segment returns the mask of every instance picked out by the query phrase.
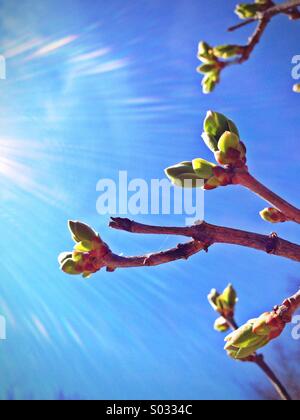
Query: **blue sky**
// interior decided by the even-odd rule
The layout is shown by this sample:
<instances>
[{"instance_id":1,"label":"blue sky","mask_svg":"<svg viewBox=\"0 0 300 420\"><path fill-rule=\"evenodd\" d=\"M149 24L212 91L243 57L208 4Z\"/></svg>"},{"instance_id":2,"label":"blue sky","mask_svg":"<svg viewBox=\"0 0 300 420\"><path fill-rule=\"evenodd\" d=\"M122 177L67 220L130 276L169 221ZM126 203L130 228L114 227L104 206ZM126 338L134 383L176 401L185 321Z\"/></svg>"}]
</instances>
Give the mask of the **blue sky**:
<instances>
[{"instance_id":1,"label":"blue sky","mask_svg":"<svg viewBox=\"0 0 300 420\"><path fill-rule=\"evenodd\" d=\"M112 231L107 227L108 219L96 213L96 183L101 178L115 178L120 170L127 170L131 178L161 178L165 167L176 162L197 157L212 158L201 141L202 122L208 108L223 112L235 120L247 145L250 168L258 178L296 204L299 172L298 139L300 124L298 113L299 97L292 92L291 63L293 55L300 54L298 42L299 26L283 17L274 19L251 61L224 73L222 83L212 96L204 96L201 91L196 55L198 42L203 39L215 44L230 42L243 44L251 31L249 27L228 35L226 28L237 21L233 12L235 1L203 0L60 1L2 0L0 51L7 59L7 81L0 81L0 140L1 256L0 313L6 316L8 340L0 342L0 397L54 399L61 393L69 397L115 399L228 399L259 398L252 386L256 383L264 384L265 379L255 367L230 361L223 350L223 337L212 330L215 315L206 303L206 296L212 287L223 289L229 281L234 283L240 296L237 318L240 323L256 316L283 300L292 284L296 291L300 283L296 263L239 248L215 245L208 254L199 254L188 262L178 262L162 267L118 271L113 274L99 273L88 281L69 277L58 271L57 254L73 247L66 228L67 219L80 219L94 226L115 252L136 255L175 245L176 238L145 237ZM261 200L238 186L206 193L206 220L211 222L270 234L272 227L261 221L257 214L265 205ZM139 216L136 220L158 224L185 223L177 216ZM276 231L290 240L297 241L297 225L276 226ZM290 327L280 340L295 349L298 343L290 340ZM275 346L271 345L265 352L274 364Z\"/></svg>"}]
</instances>

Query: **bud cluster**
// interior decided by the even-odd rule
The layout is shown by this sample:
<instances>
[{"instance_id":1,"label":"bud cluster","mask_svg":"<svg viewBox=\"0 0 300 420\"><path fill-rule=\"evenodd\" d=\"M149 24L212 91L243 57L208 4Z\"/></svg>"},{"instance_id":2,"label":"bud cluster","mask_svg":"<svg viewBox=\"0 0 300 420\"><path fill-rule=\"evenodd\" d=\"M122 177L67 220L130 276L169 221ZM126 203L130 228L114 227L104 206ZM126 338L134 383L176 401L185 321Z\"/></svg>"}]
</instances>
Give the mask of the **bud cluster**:
<instances>
[{"instance_id":1,"label":"bud cluster","mask_svg":"<svg viewBox=\"0 0 300 420\"><path fill-rule=\"evenodd\" d=\"M246 148L244 144L240 139L239 131L234 122L222 114L215 112L209 111L204 122L204 132L202 135L203 140L209 149L214 153L216 161L221 165L231 167L240 168L245 166L246 162Z\"/></svg>"},{"instance_id":2,"label":"bud cluster","mask_svg":"<svg viewBox=\"0 0 300 420\"><path fill-rule=\"evenodd\" d=\"M263 220L274 224L279 223L283 223L288 221L289 220L282 212L275 208L273 208L269 207L271 208L266 208L260 212L260 215Z\"/></svg>"},{"instance_id":3,"label":"bud cluster","mask_svg":"<svg viewBox=\"0 0 300 420\"><path fill-rule=\"evenodd\" d=\"M212 92L220 81L220 76L226 62L222 60L227 60L240 55L243 54L243 47L236 45L222 45L214 47L205 42L200 42L198 50L198 58L203 64L197 68L197 72L204 74L204 77L202 81L203 93L208 94Z\"/></svg>"},{"instance_id":4,"label":"bud cluster","mask_svg":"<svg viewBox=\"0 0 300 420\"><path fill-rule=\"evenodd\" d=\"M211 190L221 186L226 186L232 183L232 174L225 169L201 158L199 158L189 162L182 162L165 170L165 173L172 183L177 186L184 188L196 188L200 185L205 190Z\"/></svg>"},{"instance_id":5,"label":"bud cluster","mask_svg":"<svg viewBox=\"0 0 300 420\"><path fill-rule=\"evenodd\" d=\"M223 186L231 185L233 182L234 168L243 168L246 163L246 147L240 140L239 133L237 128L233 121L219 113L209 111L204 122L204 131L202 138L209 149L213 152L216 159L220 166L201 158L194 159L193 161L185 161L168 168L164 171L173 184L182 187L189 187L194 188L199 187L200 181L204 182L203 190L211 190Z\"/></svg>"},{"instance_id":6,"label":"bud cluster","mask_svg":"<svg viewBox=\"0 0 300 420\"><path fill-rule=\"evenodd\" d=\"M247 4L243 3L244 4L239 4L236 6L235 13L242 19L251 19L256 18L258 14L264 12L274 4L272 1L268 0L255 0L254 3Z\"/></svg>"},{"instance_id":7,"label":"bud cluster","mask_svg":"<svg viewBox=\"0 0 300 420\"><path fill-rule=\"evenodd\" d=\"M234 319L235 307L238 300L236 292L232 285L230 283L221 295L219 294L216 289L213 289L208 296L208 300L214 311L218 312L222 316L217 319L214 325L215 330L221 332L225 332L229 330L230 326L227 321L229 319Z\"/></svg>"},{"instance_id":8,"label":"bud cluster","mask_svg":"<svg viewBox=\"0 0 300 420\"><path fill-rule=\"evenodd\" d=\"M81 275L86 278L99 271L103 266L102 259L110 250L108 246L103 242L98 234L91 228L87 225L80 222L69 221L69 228L72 238L76 244L72 253L62 253L58 258L61 270L70 275Z\"/></svg>"},{"instance_id":9,"label":"bud cluster","mask_svg":"<svg viewBox=\"0 0 300 420\"><path fill-rule=\"evenodd\" d=\"M281 335L286 325L286 321L282 317L280 311L276 310L262 314L258 319L252 319L240 328L225 338L226 344L225 349L230 357L240 360L245 359L252 355L260 349L268 344L268 343Z\"/></svg>"}]
</instances>

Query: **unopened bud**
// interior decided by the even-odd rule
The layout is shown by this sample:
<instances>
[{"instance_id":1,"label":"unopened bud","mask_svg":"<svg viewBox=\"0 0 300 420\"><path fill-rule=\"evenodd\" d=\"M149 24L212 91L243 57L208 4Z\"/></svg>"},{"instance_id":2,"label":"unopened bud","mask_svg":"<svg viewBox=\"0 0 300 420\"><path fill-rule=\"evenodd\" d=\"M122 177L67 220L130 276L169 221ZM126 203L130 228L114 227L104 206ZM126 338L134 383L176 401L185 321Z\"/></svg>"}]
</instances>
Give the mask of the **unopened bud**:
<instances>
[{"instance_id":1,"label":"unopened bud","mask_svg":"<svg viewBox=\"0 0 300 420\"><path fill-rule=\"evenodd\" d=\"M275 208L266 208L260 212L260 215L262 219L268 222L276 224L277 223L283 223L288 221L288 219L282 212Z\"/></svg>"},{"instance_id":2,"label":"unopened bud","mask_svg":"<svg viewBox=\"0 0 300 420\"><path fill-rule=\"evenodd\" d=\"M204 121L204 131L203 138L207 145L208 142L208 147L213 151L217 151L219 150L217 146L220 139L225 132L229 132L234 134L239 137L239 133L238 129L233 121L229 119L224 115L213 111L208 111L206 117Z\"/></svg>"},{"instance_id":3,"label":"unopened bud","mask_svg":"<svg viewBox=\"0 0 300 420\"><path fill-rule=\"evenodd\" d=\"M225 318L231 318L234 316L235 308L237 301L238 301L236 292L231 284L229 284L222 294L219 294L214 288L208 296L208 300L213 309Z\"/></svg>"},{"instance_id":4,"label":"unopened bud","mask_svg":"<svg viewBox=\"0 0 300 420\"><path fill-rule=\"evenodd\" d=\"M214 311L218 312L219 308L218 299L220 295L217 291L216 289L212 289L209 295L208 296L208 300Z\"/></svg>"},{"instance_id":5,"label":"unopened bud","mask_svg":"<svg viewBox=\"0 0 300 420\"><path fill-rule=\"evenodd\" d=\"M96 232L86 224L79 222L69 221L68 226L74 240L76 242L88 241L92 241L98 238L98 236Z\"/></svg>"},{"instance_id":6,"label":"unopened bud","mask_svg":"<svg viewBox=\"0 0 300 420\"><path fill-rule=\"evenodd\" d=\"M105 244L97 233L88 226L80 222L74 222L70 221L68 225L76 244L72 253L63 253L59 255L58 260L60 265L60 269L64 272L71 275L78 275L82 274L84 277L88 277L100 270L101 268L106 266L106 262L105 258L108 253L111 252L107 244Z\"/></svg>"},{"instance_id":7,"label":"unopened bud","mask_svg":"<svg viewBox=\"0 0 300 420\"><path fill-rule=\"evenodd\" d=\"M91 241L84 241L77 243L77 245L75 246L75 250L82 252L88 252L93 250L93 242Z\"/></svg>"},{"instance_id":8,"label":"unopened bud","mask_svg":"<svg viewBox=\"0 0 300 420\"><path fill-rule=\"evenodd\" d=\"M296 93L300 93L300 84L295 84L293 87L293 91Z\"/></svg>"},{"instance_id":9,"label":"unopened bud","mask_svg":"<svg viewBox=\"0 0 300 420\"><path fill-rule=\"evenodd\" d=\"M72 275L76 275L80 274L80 270L79 272L77 268L76 262L71 259L66 259L61 266L61 270L67 274Z\"/></svg>"},{"instance_id":10,"label":"unopened bud","mask_svg":"<svg viewBox=\"0 0 300 420\"><path fill-rule=\"evenodd\" d=\"M240 139L239 138L236 134L226 131L220 138L218 144L218 148L221 152L226 153L227 153L229 149L232 149L239 150Z\"/></svg>"},{"instance_id":11,"label":"unopened bud","mask_svg":"<svg viewBox=\"0 0 300 420\"><path fill-rule=\"evenodd\" d=\"M59 255L58 260L58 261L61 266L66 260L71 259L72 259L72 253L64 252Z\"/></svg>"},{"instance_id":12,"label":"unopened bud","mask_svg":"<svg viewBox=\"0 0 300 420\"><path fill-rule=\"evenodd\" d=\"M268 338L261 336L256 335L253 331L254 320L251 320L246 324L226 337L225 341L226 341L225 349L229 356L237 360L242 360L247 358L252 355L259 349L265 346L269 342Z\"/></svg>"},{"instance_id":13,"label":"unopened bud","mask_svg":"<svg viewBox=\"0 0 300 420\"><path fill-rule=\"evenodd\" d=\"M212 47L207 43L205 42L201 42L199 43L198 52L198 59L205 63L210 63L215 60L215 56L214 58L213 53Z\"/></svg>"},{"instance_id":14,"label":"unopened bud","mask_svg":"<svg viewBox=\"0 0 300 420\"><path fill-rule=\"evenodd\" d=\"M166 175L174 185L181 187L188 188L194 188L202 186L201 183L202 180L194 171L192 162L183 162L171 167L170 167L165 170Z\"/></svg>"},{"instance_id":15,"label":"unopened bud","mask_svg":"<svg viewBox=\"0 0 300 420\"><path fill-rule=\"evenodd\" d=\"M210 73L216 70L217 68L216 69L216 64L211 64L207 63L209 64L204 64L198 67L197 70L200 74L201 73L205 74Z\"/></svg>"},{"instance_id":16,"label":"unopened bud","mask_svg":"<svg viewBox=\"0 0 300 420\"><path fill-rule=\"evenodd\" d=\"M213 169L216 165L203 159L199 159L196 159L192 161L194 171L200 178L205 179L207 180L213 176Z\"/></svg>"},{"instance_id":17,"label":"unopened bud","mask_svg":"<svg viewBox=\"0 0 300 420\"><path fill-rule=\"evenodd\" d=\"M255 17L259 10L259 6L256 4L240 4L236 6L235 13L242 19L250 19Z\"/></svg>"},{"instance_id":18,"label":"unopened bud","mask_svg":"<svg viewBox=\"0 0 300 420\"><path fill-rule=\"evenodd\" d=\"M228 120L223 114L211 111L208 111L206 117L204 121L204 132L209 135L215 137L217 142L224 132L228 130Z\"/></svg>"},{"instance_id":19,"label":"unopened bud","mask_svg":"<svg viewBox=\"0 0 300 420\"><path fill-rule=\"evenodd\" d=\"M213 92L216 86L219 82L220 80L220 76L219 72L210 72L203 78L202 83L203 93L206 94Z\"/></svg>"},{"instance_id":20,"label":"unopened bud","mask_svg":"<svg viewBox=\"0 0 300 420\"><path fill-rule=\"evenodd\" d=\"M228 165L236 167L243 167L246 163L246 149L243 143L239 139L239 138L235 133L225 132L221 137L218 144L219 151L215 152L215 158L217 162L221 165Z\"/></svg>"},{"instance_id":21,"label":"unopened bud","mask_svg":"<svg viewBox=\"0 0 300 420\"><path fill-rule=\"evenodd\" d=\"M266 313L257 319L250 320L250 321L236 331L229 335L225 340L227 342L225 349L228 353L229 356L235 359L245 359L252 355L271 341L281 335L286 324L275 311L270 313Z\"/></svg>"},{"instance_id":22,"label":"unopened bud","mask_svg":"<svg viewBox=\"0 0 300 420\"><path fill-rule=\"evenodd\" d=\"M229 324L227 322L224 317L220 317L215 321L214 325L214 329L219 332L227 332L230 328Z\"/></svg>"},{"instance_id":23,"label":"unopened bud","mask_svg":"<svg viewBox=\"0 0 300 420\"><path fill-rule=\"evenodd\" d=\"M255 0L253 4L241 4L237 5L235 12L242 19L248 19L255 18L259 12L262 12L266 10L271 6L273 5L272 1L268 0Z\"/></svg>"},{"instance_id":24,"label":"unopened bud","mask_svg":"<svg viewBox=\"0 0 300 420\"><path fill-rule=\"evenodd\" d=\"M214 48L213 51L214 55L219 58L226 59L233 57L242 53L241 47L236 45L222 45Z\"/></svg>"},{"instance_id":25,"label":"unopened bud","mask_svg":"<svg viewBox=\"0 0 300 420\"><path fill-rule=\"evenodd\" d=\"M236 304L238 301L237 294L232 284L229 284L225 290L223 292L221 296L222 300L227 307L231 309L234 309Z\"/></svg>"}]
</instances>

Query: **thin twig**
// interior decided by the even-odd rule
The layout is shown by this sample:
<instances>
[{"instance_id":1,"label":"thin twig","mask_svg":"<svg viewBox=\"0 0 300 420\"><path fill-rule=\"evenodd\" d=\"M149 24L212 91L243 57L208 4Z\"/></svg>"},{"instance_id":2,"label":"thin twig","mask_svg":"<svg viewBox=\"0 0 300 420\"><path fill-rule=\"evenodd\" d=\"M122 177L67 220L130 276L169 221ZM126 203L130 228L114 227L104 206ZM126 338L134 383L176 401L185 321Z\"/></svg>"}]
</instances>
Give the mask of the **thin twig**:
<instances>
[{"instance_id":1,"label":"thin twig","mask_svg":"<svg viewBox=\"0 0 300 420\"><path fill-rule=\"evenodd\" d=\"M300 210L292 205L270 190L258 181L246 170L236 171L234 178L234 183L241 185L247 188L268 202L273 206L282 212L288 219L297 223L300 223Z\"/></svg>"},{"instance_id":2,"label":"thin twig","mask_svg":"<svg viewBox=\"0 0 300 420\"><path fill-rule=\"evenodd\" d=\"M228 30L229 32L233 32L239 29L248 25L257 21L257 19L253 18L251 19L249 19L243 22L233 26L229 27Z\"/></svg>"},{"instance_id":3,"label":"thin twig","mask_svg":"<svg viewBox=\"0 0 300 420\"><path fill-rule=\"evenodd\" d=\"M112 228L138 234L171 235L189 237L200 243L196 247L200 248L190 255L192 255L202 250L206 250L214 244L226 244L237 245L254 249L300 262L300 245L289 242L274 235L262 235L245 231L224 227L212 225L205 222L198 225L187 227L171 227L153 226L137 223L128 219L117 218L113 218L110 224ZM110 263L114 268L123 267L139 267L143 265L159 265L159 258L154 254L155 257L129 257L131 258L121 257L115 258L115 256L110 257ZM163 253L163 263L169 262L174 260L174 250L170 253ZM180 247L175 249L177 258L185 258L185 253L180 251ZM152 264L153 261L158 264Z\"/></svg>"},{"instance_id":4,"label":"thin twig","mask_svg":"<svg viewBox=\"0 0 300 420\"><path fill-rule=\"evenodd\" d=\"M108 271L113 271L119 268L139 267L156 266L165 264L174 261L182 259L187 260L192 256L203 250L205 248L201 242L195 240L184 244L180 244L176 247L169 250L138 257L127 257L119 256L111 252L107 253L105 257L101 259L100 263L101 267L107 267Z\"/></svg>"},{"instance_id":5,"label":"thin twig","mask_svg":"<svg viewBox=\"0 0 300 420\"><path fill-rule=\"evenodd\" d=\"M221 66L223 69L230 66L238 64L242 64L247 61L250 57L252 53L260 41L262 37L270 22L271 18L269 17L264 17L260 19L259 19L255 30L253 34L249 39L249 43L245 46L241 46L241 52L242 50L241 56L236 59L223 62Z\"/></svg>"},{"instance_id":6,"label":"thin twig","mask_svg":"<svg viewBox=\"0 0 300 420\"><path fill-rule=\"evenodd\" d=\"M239 59L239 63L241 64L248 60L250 56L260 41L262 37L270 22L270 18L268 17L263 17L259 22L257 26L255 31L250 39L248 44L245 48L241 58Z\"/></svg>"},{"instance_id":7,"label":"thin twig","mask_svg":"<svg viewBox=\"0 0 300 420\"><path fill-rule=\"evenodd\" d=\"M300 19L300 13L297 7L300 6L300 0L291 0L281 4L276 5L272 5L266 10L262 12L257 14L257 16L253 18L229 28L229 31L232 32L245 26L251 24L249 23L257 22L257 25L252 35L249 39L247 45L240 47L241 55L237 58L232 60L224 61L219 61L219 65L220 69L224 69L230 66L238 64L242 64L248 60L256 47L259 43L270 22L273 17L280 14L284 14L288 15L292 19Z\"/></svg>"},{"instance_id":8,"label":"thin twig","mask_svg":"<svg viewBox=\"0 0 300 420\"><path fill-rule=\"evenodd\" d=\"M280 5L274 5L274 4L268 9L264 12L263 12L256 17L245 20L245 21L233 26L229 27L228 30L229 32L233 32L259 20L266 16L272 17L278 14L283 13L289 16L291 20L295 20L300 18L300 13L297 7L300 6L300 1L295 1L293 2L284 3ZM294 4L291 6L289 5Z\"/></svg>"},{"instance_id":9,"label":"thin twig","mask_svg":"<svg viewBox=\"0 0 300 420\"><path fill-rule=\"evenodd\" d=\"M291 395L289 393L286 388L281 382L274 372L270 367L265 361L263 356L261 355L257 355L256 360L254 361L260 369L264 372L282 400L289 401L293 400L292 399Z\"/></svg>"}]
</instances>

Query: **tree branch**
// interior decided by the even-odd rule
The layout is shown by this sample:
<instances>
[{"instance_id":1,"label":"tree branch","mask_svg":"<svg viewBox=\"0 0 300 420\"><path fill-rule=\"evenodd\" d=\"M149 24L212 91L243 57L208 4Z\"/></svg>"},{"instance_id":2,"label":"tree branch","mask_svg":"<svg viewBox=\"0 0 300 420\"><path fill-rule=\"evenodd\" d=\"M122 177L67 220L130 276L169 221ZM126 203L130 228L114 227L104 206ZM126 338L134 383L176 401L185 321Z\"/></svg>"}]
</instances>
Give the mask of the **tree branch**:
<instances>
[{"instance_id":1,"label":"tree branch","mask_svg":"<svg viewBox=\"0 0 300 420\"><path fill-rule=\"evenodd\" d=\"M287 14L290 18L292 20L300 19L300 13L297 7L300 6L300 1L296 0L294 0L286 3L275 5L274 5L267 10L256 17L257 18L252 18L248 19L243 22L228 28L228 32L232 32L264 18L265 17L272 17L278 14L282 13Z\"/></svg>"},{"instance_id":2,"label":"tree branch","mask_svg":"<svg viewBox=\"0 0 300 420\"><path fill-rule=\"evenodd\" d=\"M260 41L264 33L267 28L271 18L267 16L265 18L265 16L260 20L259 20L258 24L253 34L250 38L247 46L245 48L244 46L244 51L241 58L237 60L239 64L241 64L248 60L250 56Z\"/></svg>"},{"instance_id":3,"label":"tree branch","mask_svg":"<svg viewBox=\"0 0 300 420\"><path fill-rule=\"evenodd\" d=\"M263 12L257 14L257 16L253 18L234 26L230 27L228 30L232 32L254 22L257 22L257 25L252 35L249 39L247 45L240 47L241 54L238 58L227 61L219 61L219 67L221 70L233 65L242 64L248 60L256 47L259 43L271 20L274 16L281 14L287 14L292 20L300 19L300 13L297 7L300 6L300 0L292 0L281 4L274 5L269 8Z\"/></svg>"},{"instance_id":4,"label":"tree branch","mask_svg":"<svg viewBox=\"0 0 300 420\"><path fill-rule=\"evenodd\" d=\"M292 243L280 238L275 234L268 236L230 228L212 225L205 222L189 227L167 227L151 226L137 223L128 219L117 218L113 218L110 224L112 228L138 234L151 234L160 235L164 234L168 235L183 236L192 238L196 241L200 242L203 250L208 250L208 248L214 244L224 244L237 245L258 250L300 262L300 245ZM140 261L130 260L126 266L133 266L142 265ZM114 267L118 268L118 261L115 261ZM124 267L124 260L121 265ZM199 244L199 252L201 248ZM130 265L131 261L134 265Z\"/></svg>"},{"instance_id":5,"label":"tree branch","mask_svg":"<svg viewBox=\"0 0 300 420\"><path fill-rule=\"evenodd\" d=\"M236 171L233 178L233 182L247 188L268 202L273 206L282 212L288 219L297 223L300 223L300 210L292 205L270 190L258 181L247 171L243 170L239 171Z\"/></svg>"},{"instance_id":6,"label":"tree branch","mask_svg":"<svg viewBox=\"0 0 300 420\"><path fill-rule=\"evenodd\" d=\"M156 266L168 263L174 261L182 259L186 260L195 254L203 250L205 248L201 242L195 240L184 244L180 244L175 248L165 251L137 257L125 257L119 256L111 252L108 253L105 257L101 259L101 267L107 267L108 271L113 271L118 268L141 267L152 266Z\"/></svg>"},{"instance_id":7,"label":"tree branch","mask_svg":"<svg viewBox=\"0 0 300 420\"><path fill-rule=\"evenodd\" d=\"M293 12L293 10L300 6L300 1L298 0L290 0L284 3L275 5L271 7L264 12L262 14L263 17L272 17L281 13L288 13Z\"/></svg>"}]
</instances>

